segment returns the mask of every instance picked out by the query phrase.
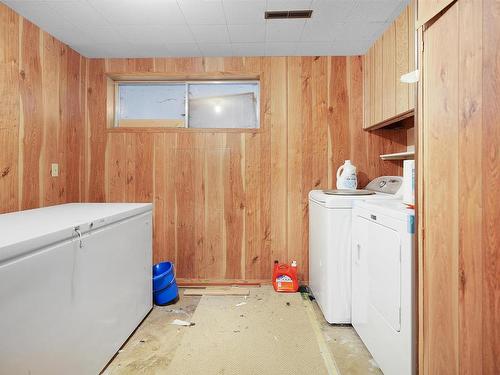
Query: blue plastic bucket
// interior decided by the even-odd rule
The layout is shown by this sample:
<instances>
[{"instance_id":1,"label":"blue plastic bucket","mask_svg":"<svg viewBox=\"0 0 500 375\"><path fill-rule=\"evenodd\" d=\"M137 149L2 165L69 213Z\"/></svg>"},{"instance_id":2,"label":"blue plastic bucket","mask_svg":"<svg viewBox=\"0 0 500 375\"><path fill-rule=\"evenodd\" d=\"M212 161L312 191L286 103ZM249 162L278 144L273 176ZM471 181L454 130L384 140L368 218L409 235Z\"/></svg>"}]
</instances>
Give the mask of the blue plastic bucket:
<instances>
[{"instance_id":1,"label":"blue plastic bucket","mask_svg":"<svg viewBox=\"0 0 500 375\"><path fill-rule=\"evenodd\" d=\"M155 305L165 305L177 299L178 295L178 289L175 278L174 265L170 262L164 262L153 265L153 297Z\"/></svg>"}]
</instances>

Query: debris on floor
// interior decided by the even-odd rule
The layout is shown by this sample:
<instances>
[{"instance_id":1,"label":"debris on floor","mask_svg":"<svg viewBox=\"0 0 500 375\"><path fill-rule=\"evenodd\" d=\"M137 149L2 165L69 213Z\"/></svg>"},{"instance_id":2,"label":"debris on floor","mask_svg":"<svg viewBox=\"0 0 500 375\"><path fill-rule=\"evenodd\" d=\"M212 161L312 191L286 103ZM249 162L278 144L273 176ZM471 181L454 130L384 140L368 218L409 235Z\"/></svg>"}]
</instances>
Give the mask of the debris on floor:
<instances>
[{"instance_id":1,"label":"debris on floor","mask_svg":"<svg viewBox=\"0 0 500 375\"><path fill-rule=\"evenodd\" d=\"M186 326L193 326L196 324L193 322L184 321L182 320L176 319L169 323L173 325Z\"/></svg>"},{"instance_id":2,"label":"debris on floor","mask_svg":"<svg viewBox=\"0 0 500 375\"><path fill-rule=\"evenodd\" d=\"M237 307L242 306L248 304L245 302L241 302L235 305Z\"/></svg>"},{"instance_id":3,"label":"debris on floor","mask_svg":"<svg viewBox=\"0 0 500 375\"><path fill-rule=\"evenodd\" d=\"M257 373L252 370L262 370L271 361L275 364L277 351L294 352L294 358L283 364L284 368L290 365L296 370L288 373L303 373L304 357L310 373L323 374L322 370L318 368L311 372L311 365L324 362L318 358L312 360L318 353L312 350L314 339L307 331L301 332L299 342L290 337L286 328L288 320L284 316L293 316L294 327L297 325L297 318L302 319L303 303L310 303L308 294L296 295L277 294L269 285L258 289L251 288L249 297L241 296L228 297L224 295L206 297L194 296L183 297L175 305L162 307L156 306L125 346L118 353L103 375L168 374L204 373L191 371L195 366L202 367L204 371L215 363L224 366L225 375L237 374L239 375ZM327 350L335 359L340 373L352 375L364 375L368 374L381 375L380 371L352 327L336 326L329 325L324 319L318 306L313 302L313 312L321 327L320 335L326 343ZM252 371L246 372L239 367L231 371L226 360L228 353L240 359L239 364L249 359L240 353L252 353L260 350L262 360L257 363L251 362ZM206 355L198 360L204 363L192 362L194 344L197 353L201 348ZM216 342L218 350L214 350L207 340ZM190 329L183 328L192 326L196 321L196 328ZM247 304L243 307L235 307L242 302ZM294 328L292 332L295 336L298 331ZM184 324L173 324L177 320Z\"/></svg>"},{"instance_id":4,"label":"debris on floor","mask_svg":"<svg viewBox=\"0 0 500 375\"><path fill-rule=\"evenodd\" d=\"M171 309L165 310L166 312L171 313L178 314L182 314L188 316L190 316L190 314L185 311L181 308L179 309Z\"/></svg>"}]
</instances>

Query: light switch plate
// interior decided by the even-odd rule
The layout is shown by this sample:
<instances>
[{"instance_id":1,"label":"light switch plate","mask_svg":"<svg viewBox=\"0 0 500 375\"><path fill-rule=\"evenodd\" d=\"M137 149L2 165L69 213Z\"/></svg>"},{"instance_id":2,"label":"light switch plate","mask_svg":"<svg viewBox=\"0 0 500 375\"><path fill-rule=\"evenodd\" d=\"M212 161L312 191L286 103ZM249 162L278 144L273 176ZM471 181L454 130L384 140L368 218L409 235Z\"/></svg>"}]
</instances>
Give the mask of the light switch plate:
<instances>
[{"instance_id":1,"label":"light switch plate","mask_svg":"<svg viewBox=\"0 0 500 375\"><path fill-rule=\"evenodd\" d=\"M53 177L57 177L59 174L59 165L56 163L52 163L51 166L51 176Z\"/></svg>"}]
</instances>

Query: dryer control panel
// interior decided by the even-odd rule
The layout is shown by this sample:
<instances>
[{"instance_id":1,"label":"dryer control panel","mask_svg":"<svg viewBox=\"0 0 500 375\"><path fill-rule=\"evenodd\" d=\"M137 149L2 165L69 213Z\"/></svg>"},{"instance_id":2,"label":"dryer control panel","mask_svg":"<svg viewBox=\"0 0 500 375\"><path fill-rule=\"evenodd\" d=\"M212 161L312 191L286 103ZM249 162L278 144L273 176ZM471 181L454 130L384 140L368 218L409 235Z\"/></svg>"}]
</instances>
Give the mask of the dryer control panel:
<instances>
[{"instance_id":1,"label":"dryer control panel","mask_svg":"<svg viewBox=\"0 0 500 375\"><path fill-rule=\"evenodd\" d=\"M373 179L364 189L373 191L387 194L398 195L403 194L401 193L403 178L400 176L381 176Z\"/></svg>"}]
</instances>

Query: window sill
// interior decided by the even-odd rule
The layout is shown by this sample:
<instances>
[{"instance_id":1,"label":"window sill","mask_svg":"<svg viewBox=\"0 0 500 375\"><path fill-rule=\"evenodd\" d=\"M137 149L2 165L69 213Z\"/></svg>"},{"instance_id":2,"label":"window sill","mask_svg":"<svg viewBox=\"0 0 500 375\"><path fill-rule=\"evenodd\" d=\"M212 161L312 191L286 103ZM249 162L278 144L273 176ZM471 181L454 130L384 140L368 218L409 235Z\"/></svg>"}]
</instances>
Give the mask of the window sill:
<instances>
[{"instance_id":1,"label":"window sill","mask_svg":"<svg viewBox=\"0 0 500 375\"><path fill-rule=\"evenodd\" d=\"M263 132L262 128L255 129L237 128L154 128L142 127L138 128L128 127L126 128L107 128L107 132L112 133L250 133L250 134Z\"/></svg>"}]
</instances>

